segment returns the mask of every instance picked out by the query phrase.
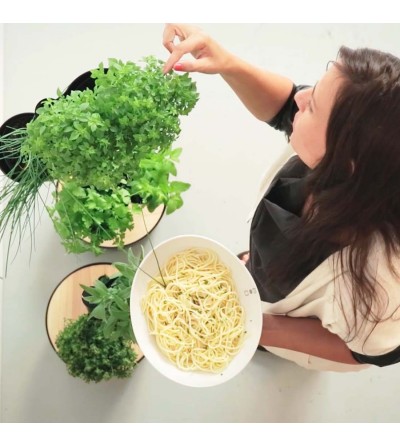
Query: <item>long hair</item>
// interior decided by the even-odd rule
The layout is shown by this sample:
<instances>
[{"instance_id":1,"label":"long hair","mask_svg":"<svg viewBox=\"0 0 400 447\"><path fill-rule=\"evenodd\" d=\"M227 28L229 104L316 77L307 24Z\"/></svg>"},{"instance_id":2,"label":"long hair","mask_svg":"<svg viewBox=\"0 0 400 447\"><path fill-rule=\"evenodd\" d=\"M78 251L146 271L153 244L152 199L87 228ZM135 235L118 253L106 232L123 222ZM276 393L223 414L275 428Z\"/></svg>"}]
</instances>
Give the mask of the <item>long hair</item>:
<instances>
[{"instance_id":1,"label":"long hair","mask_svg":"<svg viewBox=\"0 0 400 447\"><path fill-rule=\"evenodd\" d=\"M323 158L310 174L307 180L307 193L312 195L312 205L302 216L299 227L294 229L295 242L290 252L284 254L270 270L270 279L288 277L295 278L300 277L305 265L318 259L322 245L334 241L338 246L335 268L347 266L350 276L352 294L354 319L349 331L354 337L365 321L380 322L386 309L385 300L380 300L378 290L380 286L373 272L368 268L368 259L376 235L383 240L386 258L393 274L397 275L391 260L400 254L400 60L393 55L365 48L353 50L341 46L338 55L338 62L333 62L343 77L343 83L337 95L328 123L326 138L326 152Z\"/></svg>"}]
</instances>

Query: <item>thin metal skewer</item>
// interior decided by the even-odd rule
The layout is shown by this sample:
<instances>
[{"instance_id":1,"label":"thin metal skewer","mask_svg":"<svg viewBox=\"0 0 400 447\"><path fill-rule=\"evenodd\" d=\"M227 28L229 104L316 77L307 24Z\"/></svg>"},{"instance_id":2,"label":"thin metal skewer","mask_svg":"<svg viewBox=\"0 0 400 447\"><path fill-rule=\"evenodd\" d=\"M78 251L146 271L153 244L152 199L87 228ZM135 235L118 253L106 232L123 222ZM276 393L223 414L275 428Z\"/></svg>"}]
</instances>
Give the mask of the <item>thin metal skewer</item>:
<instances>
[{"instance_id":1,"label":"thin metal skewer","mask_svg":"<svg viewBox=\"0 0 400 447\"><path fill-rule=\"evenodd\" d=\"M148 231L147 228L143 211L143 209L141 209L142 216L146 232L147 236L154 254L156 260L160 275L164 284L162 284L157 281L157 282L165 288L166 288L166 283L162 274L158 258L153 245Z\"/></svg>"}]
</instances>

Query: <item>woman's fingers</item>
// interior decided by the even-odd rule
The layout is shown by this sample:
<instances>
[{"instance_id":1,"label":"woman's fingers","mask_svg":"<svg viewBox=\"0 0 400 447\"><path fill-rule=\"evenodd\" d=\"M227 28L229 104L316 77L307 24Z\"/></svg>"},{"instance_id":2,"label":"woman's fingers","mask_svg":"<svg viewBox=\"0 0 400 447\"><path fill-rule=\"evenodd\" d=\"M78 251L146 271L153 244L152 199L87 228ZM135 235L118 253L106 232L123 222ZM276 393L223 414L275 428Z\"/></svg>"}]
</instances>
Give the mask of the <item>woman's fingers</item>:
<instances>
[{"instance_id":1,"label":"woman's fingers","mask_svg":"<svg viewBox=\"0 0 400 447\"><path fill-rule=\"evenodd\" d=\"M201 29L195 26L180 24L166 24L163 34L163 44L168 51L172 52L175 47L175 38L178 37L181 42L188 38L190 35L201 32Z\"/></svg>"},{"instance_id":2,"label":"woman's fingers","mask_svg":"<svg viewBox=\"0 0 400 447\"><path fill-rule=\"evenodd\" d=\"M191 72L210 73L211 71L209 68L210 66L208 58L193 61L185 60L177 62L179 63L174 64L172 68L176 71L187 72Z\"/></svg>"},{"instance_id":3,"label":"woman's fingers","mask_svg":"<svg viewBox=\"0 0 400 447\"><path fill-rule=\"evenodd\" d=\"M176 25L172 24L167 24L164 29L163 36L163 44L166 49L170 52L174 51L175 46L174 41L176 36L177 37L178 36L181 40L184 39L184 35L180 28Z\"/></svg>"},{"instance_id":4,"label":"woman's fingers","mask_svg":"<svg viewBox=\"0 0 400 447\"><path fill-rule=\"evenodd\" d=\"M173 69L178 71L189 72L197 72L211 74L221 73L230 55L212 39L199 28L191 25L171 24L167 24L164 30L163 37L163 43L170 53L170 55L163 68L164 75ZM194 60L180 60L183 56L190 53L194 58ZM181 42L174 43L177 36Z\"/></svg>"},{"instance_id":5,"label":"woman's fingers","mask_svg":"<svg viewBox=\"0 0 400 447\"><path fill-rule=\"evenodd\" d=\"M195 57L201 58L201 52L205 46L201 36L195 34L188 37L180 43L176 45L171 41L163 43L165 44L163 45L170 48L171 54L165 64L163 70L163 74L168 73L181 58L186 54L191 53ZM202 64L191 63L192 71L197 71L196 66L201 66ZM171 34L168 34L168 38L169 38ZM184 62L186 64L188 63Z\"/></svg>"},{"instance_id":6,"label":"woman's fingers","mask_svg":"<svg viewBox=\"0 0 400 447\"><path fill-rule=\"evenodd\" d=\"M241 260L245 265L249 260L249 253L246 254L245 253L241 259Z\"/></svg>"}]
</instances>

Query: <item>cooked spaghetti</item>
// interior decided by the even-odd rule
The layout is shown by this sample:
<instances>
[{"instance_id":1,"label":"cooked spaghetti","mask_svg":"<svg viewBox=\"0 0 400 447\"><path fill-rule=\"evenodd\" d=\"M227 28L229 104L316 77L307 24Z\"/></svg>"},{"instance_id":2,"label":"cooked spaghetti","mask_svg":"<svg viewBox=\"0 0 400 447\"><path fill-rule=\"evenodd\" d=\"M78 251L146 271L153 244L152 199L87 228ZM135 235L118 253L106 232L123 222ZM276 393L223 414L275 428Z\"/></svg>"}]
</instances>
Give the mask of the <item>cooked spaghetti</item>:
<instances>
[{"instance_id":1,"label":"cooked spaghetti","mask_svg":"<svg viewBox=\"0 0 400 447\"><path fill-rule=\"evenodd\" d=\"M244 319L244 309L240 304L230 272L219 260L217 254L210 250L193 248L181 252L173 256L167 263L160 276L150 282L146 294L140 304L146 319L150 334L155 336L156 342L162 353L182 370L198 370L212 372L218 372L224 369L239 351L244 339L245 330Z\"/></svg>"}]
</instances>

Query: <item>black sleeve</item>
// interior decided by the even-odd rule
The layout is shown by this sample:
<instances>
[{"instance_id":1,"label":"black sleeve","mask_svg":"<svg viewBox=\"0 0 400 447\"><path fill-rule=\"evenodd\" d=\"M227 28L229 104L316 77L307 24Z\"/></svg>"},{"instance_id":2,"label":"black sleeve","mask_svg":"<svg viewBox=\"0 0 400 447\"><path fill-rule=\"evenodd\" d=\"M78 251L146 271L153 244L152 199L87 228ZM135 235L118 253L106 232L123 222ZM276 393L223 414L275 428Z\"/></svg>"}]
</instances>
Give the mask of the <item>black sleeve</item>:
<instances>
[{"instance_id":1,"label":"black sleeve","mask_svg":"<svg viewBox=\"0 0 400 447\"><path fill-rule=\"evenodd\" d=\"M351 351L353 358L360 363L368 364L372 364L381 367L388 366L400 362L400 346L390 352L382 355L376 356L370 356L361 354Z\"/></svg>"},{"instance_id":2,"label":"black sleeve","mask_svg":"<svg viewBox=\"0 0 400 447\"><path fill-rule=\"evenodd\" d=\"M298 109L297 105L294 99L295 94L302 89L311 87L307 85L293 85L292 90L287 100L282 108L275 117L271 120L266 123L278 130L285 132L288 139L292 132L292 126L295 114L297 113Z\"/></svg>"}]
</instances>

